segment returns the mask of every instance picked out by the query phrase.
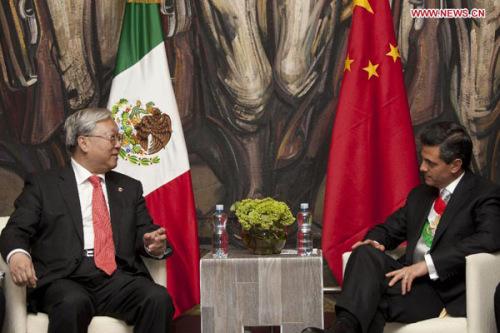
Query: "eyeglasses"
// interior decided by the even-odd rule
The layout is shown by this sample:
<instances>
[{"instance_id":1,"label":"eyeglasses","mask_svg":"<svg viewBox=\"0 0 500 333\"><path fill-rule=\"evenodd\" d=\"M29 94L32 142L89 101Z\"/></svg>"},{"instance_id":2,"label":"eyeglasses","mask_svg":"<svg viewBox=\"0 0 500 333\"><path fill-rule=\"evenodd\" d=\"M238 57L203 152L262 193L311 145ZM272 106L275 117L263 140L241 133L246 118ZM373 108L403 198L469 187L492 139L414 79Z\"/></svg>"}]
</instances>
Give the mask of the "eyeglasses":
<instances>
[{"instance_id":1,"label":"eyeglasses","mask_svg":"<svg viewBox=\"0 0 500 333\"><path fill-rule=\"evenodd\" d=\"M115 144L116 142L121 143L122 141L122 136L119 134L115 134L117 135L84 135L84 137L93 137L102 138L107 140Z\"/></svg>"}]
</instances>

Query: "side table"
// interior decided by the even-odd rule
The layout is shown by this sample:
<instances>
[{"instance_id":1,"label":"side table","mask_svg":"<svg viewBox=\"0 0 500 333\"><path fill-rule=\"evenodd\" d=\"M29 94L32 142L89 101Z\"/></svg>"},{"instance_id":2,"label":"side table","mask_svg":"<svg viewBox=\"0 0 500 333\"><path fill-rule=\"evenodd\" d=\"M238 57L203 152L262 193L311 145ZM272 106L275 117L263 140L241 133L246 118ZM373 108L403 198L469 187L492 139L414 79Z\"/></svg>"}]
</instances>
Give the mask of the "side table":
<instances>
[{"instance_id":1,"label":"side table","mask_svg":"<svg viewBox=\"0 0 500 333\"><path fill-rule=\"evenodd\" d=\"M264 326L281 326L281 333L297 333L306 327L313 326L323 328L323 289L322 256L320 251L316 251L310 256L305 257L299 256L293 250L284 250L282 254L261 256L250 254L243 250L230 251L228 258L224 259L212 259L212 252L204 256L200 263L201 297L201 331L205 333L243 333L245 327Z\"/></svg>"}]
</instances>

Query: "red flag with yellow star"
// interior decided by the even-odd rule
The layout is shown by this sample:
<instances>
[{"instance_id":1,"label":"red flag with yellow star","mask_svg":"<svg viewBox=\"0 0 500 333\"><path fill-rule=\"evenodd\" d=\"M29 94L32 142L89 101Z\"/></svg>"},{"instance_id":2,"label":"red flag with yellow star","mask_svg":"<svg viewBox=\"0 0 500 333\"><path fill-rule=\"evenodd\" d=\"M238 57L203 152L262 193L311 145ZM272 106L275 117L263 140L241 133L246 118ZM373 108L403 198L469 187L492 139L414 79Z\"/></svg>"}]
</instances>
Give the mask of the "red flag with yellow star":
<instances>
[{"instance_id":1,"label":"red flag with yellow star","mask_svg":"<svg viewBox=\"0 0 500 333\"><path fill-rule=\"evenodd\" d=\"M342 283L342 253L351 250L351 246L362 238L368 230L377 224L384 222L386 218L404 203L409 190L419 183L418 166L413 132L405 88L401 61L395 36L388 0L353 0L353 14L348 46L344 66L344 72L334 125L330 150L326 187L322 239L322 248L329 265L337 279Z\"/></svg>"}]
</instances>

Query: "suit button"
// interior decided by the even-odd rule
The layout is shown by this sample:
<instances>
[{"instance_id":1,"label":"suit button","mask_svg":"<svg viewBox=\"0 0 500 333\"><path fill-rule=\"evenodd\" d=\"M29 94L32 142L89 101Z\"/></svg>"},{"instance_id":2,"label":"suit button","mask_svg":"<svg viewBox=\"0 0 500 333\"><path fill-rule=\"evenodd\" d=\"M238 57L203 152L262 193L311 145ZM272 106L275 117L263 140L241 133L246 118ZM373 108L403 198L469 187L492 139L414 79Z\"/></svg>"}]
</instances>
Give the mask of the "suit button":
<instances>
[{"instance_id":1,"label":"suit button","mask_svg":"<svg viewBox=\"0 0 500 333\"><path fill-rule=\"evenodd\" d=\"M75 259L74 261L75 265L77 265L81 262L80 261L79 259Z\"/></svg>"}]
</instances>

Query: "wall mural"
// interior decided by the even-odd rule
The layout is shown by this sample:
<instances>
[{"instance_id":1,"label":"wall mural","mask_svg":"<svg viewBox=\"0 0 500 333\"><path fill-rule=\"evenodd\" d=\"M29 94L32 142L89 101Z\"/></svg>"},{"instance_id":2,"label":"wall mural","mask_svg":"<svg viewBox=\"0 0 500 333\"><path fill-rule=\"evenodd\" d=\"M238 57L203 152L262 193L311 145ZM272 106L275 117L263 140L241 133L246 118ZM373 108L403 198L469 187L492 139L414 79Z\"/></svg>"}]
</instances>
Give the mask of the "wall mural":
<instances>
[{"instance_id":1,"label":"wall mural","mask_svg":"<svg viewBox=\"0 0 500 333\"><path fill-rule=\"evenodd\" d=\"M206 221L216 203L230 204L243 198L271 196L287 202L296 213L300 202L309 202L313 205L318 245L321 228L324 186L331 133L343 70L345 52L352 11L352 0L166 0L162 5L164 25L170 68L189 151L202 245L208 243L209 225ZM118 44L125 1L1 0L0 8L0 215L9 215L13 209L13 201L22 188L22 179L29 172L67 163L68 156L64 148L62 127L65 117L82 108L106 105ZM475 144L473 169L496 182L500 182L500 2L485 0L389 0L404 67L406 84L415 133L430 122L447 119L459 122L468 128ZM411 8L441 8L484 8L488 17L480 19L412 19L410 13Z\"/></svg>"}]
</instances>

